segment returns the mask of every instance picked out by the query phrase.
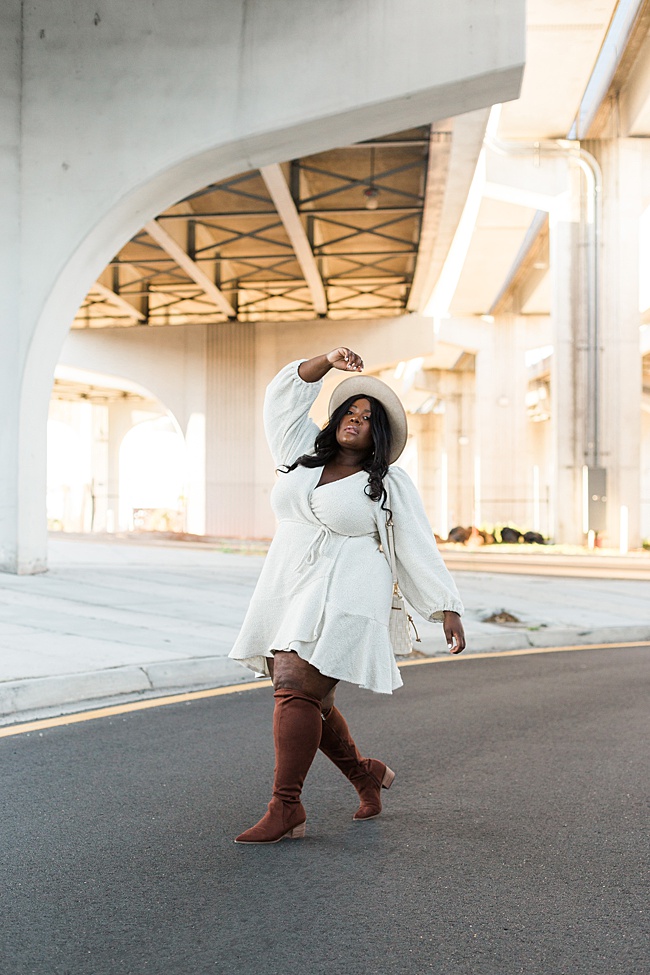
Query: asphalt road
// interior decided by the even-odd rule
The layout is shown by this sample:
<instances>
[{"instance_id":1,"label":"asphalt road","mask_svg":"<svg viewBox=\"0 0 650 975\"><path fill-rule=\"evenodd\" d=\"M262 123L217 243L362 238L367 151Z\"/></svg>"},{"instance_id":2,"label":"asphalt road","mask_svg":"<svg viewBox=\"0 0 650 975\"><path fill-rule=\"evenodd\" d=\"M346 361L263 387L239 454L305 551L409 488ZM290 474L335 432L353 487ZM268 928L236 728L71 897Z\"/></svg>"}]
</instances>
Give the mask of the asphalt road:
<instances>
[{"instance_id":1,"label":"asphalt road","mask_svg":"<svg viewBox=\"0 0 650 975\"><path fill-rule=\"evenodd\" d=\"M648 772L650 648L584 651L431 663L404 669L405 688L390 699L343 687L338 701L363 749L389 762L398 774L379 820L354 824L355 794L339 772L319 755L306 785L307 839L263 847L235 846L232 838L263 814L272 775L271 694L263 688L5 738L0 741L0 910L2 975L250 975L368 975L372 973L463 975L646 975L650 972L647 875Z\"/></svg>"}]
</instances>

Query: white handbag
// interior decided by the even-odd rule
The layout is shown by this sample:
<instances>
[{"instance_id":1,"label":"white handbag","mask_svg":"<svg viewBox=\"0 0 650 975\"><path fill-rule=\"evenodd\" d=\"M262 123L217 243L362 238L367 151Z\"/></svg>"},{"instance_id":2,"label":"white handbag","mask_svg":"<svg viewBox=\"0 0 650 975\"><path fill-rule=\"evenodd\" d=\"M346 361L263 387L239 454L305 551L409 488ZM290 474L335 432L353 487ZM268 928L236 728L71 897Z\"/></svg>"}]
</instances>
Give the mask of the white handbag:
<instances>
[{"instance_id":1,"label":"white handbag","mask_svg":"<svg viewBox=\"0 0 650 975\"><path fill-rule=\"evenodd\" d=\"M415 633L416 641L421 642L412 617L407 613L404 599L400 591L397 576L392 516L388 516L386 522L390 563L391 567L393 587L391 608L389 620L389 636L393 651L395 655L409 655L413 650L413 645L410 630L411 625Z\"/></svg>"}]
</instances>

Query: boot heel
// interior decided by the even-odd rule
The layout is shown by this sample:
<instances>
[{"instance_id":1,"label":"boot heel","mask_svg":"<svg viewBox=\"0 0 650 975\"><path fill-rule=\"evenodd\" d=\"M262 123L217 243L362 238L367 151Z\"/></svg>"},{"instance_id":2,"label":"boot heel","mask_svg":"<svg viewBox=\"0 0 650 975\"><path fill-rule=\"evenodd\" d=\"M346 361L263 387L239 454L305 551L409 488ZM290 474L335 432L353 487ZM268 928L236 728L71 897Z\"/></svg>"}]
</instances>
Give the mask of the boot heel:
<instances>
[{"instance_id":1,"label":"boot heel","mask_svg":"<svg viewBox=\"0 0 650 975\"><path fill-rule=\"evenodd\" d=\"M395 772L386 765L386 770L381 784L384 789L388 790L391 786L395 778Z\"/></svg>"},{"instance_id":2,"label":"boot heel","mask_svg":"<svg viewBox=\"0 0 650 975\"><path fill-rule=\"evenodd\" d=\"M306 822L305 822L295 827L286 834L287 838L293 839L304 838L306 831Z\"/></svg>"}]
</instances>

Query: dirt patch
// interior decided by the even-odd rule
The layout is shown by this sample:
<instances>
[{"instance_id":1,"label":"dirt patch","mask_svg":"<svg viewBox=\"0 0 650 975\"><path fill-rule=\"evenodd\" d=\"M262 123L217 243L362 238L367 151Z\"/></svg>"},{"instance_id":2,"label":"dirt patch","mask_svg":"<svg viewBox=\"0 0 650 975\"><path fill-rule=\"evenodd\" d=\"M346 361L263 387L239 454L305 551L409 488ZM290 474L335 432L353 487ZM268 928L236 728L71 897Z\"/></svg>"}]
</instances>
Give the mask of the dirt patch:
<instances>
[{"instance_id":1,"label":"dirt patch","mask_svg":"<svg viewBox=\"0 0 650 975\"><path fill-rule=\"evenodd\" d=\"M511 623L520 623L521 621L513 615L505 611L501 611L485 618L484 618L483 622L500 624Z\"/></svg>"}]
</instances>

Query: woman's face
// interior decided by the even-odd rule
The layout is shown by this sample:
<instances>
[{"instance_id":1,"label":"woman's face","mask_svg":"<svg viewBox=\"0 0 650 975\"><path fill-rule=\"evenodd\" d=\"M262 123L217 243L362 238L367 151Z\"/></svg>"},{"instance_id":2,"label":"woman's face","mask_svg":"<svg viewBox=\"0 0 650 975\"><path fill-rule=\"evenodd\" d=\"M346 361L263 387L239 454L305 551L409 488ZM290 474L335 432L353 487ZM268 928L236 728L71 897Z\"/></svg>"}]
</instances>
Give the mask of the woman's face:
<instances>
[{"instance_id":1,"label":"woman's face","mask_svg":"<svg viewBox=\"0 0 650 975\"><path fill-rule=\"evenodd\" d=\"M364 398L359 398L350 405L339 423L337 430L337 441L340 446L357 451L361 454L365 454L372 450L373 442L371 427L371 409L370 402Z\"/></svg>"}]
</instances>

